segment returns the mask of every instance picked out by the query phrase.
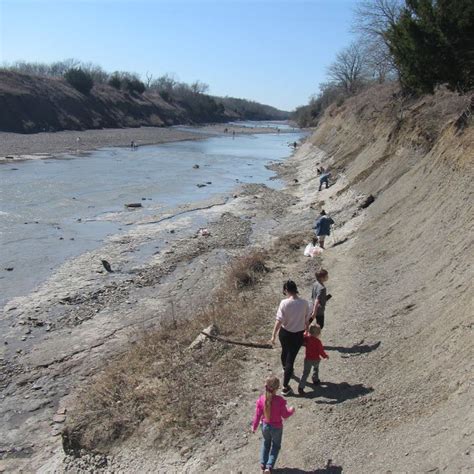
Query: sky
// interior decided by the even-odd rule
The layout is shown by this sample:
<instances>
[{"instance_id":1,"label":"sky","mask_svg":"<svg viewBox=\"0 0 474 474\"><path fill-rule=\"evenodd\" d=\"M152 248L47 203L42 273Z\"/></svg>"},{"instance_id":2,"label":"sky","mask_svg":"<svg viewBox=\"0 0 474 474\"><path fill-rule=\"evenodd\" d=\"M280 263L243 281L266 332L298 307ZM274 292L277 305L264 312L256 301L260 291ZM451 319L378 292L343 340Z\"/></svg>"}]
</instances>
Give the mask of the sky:
<instances>
[{"instance_id":1,"label":"sky","mask_svg":"<svg viewBox=\"0 0 474 474\"><path fill-rule=\"evenodd\" d=\"M97 63L110 72L117 70L138 72L143 78L147 72L156 77L166 73L174 74L180 81L191 82L199 80L208 84L212 95L239 97L254 100L288 110L307 103L310 96L318 91L318 84L325 81L326 69L339 51L353 40L350 32L355 0L88 0L0 0L0 63L19 60L47 62L70 58Z\"/></svg>"}]
</instances>

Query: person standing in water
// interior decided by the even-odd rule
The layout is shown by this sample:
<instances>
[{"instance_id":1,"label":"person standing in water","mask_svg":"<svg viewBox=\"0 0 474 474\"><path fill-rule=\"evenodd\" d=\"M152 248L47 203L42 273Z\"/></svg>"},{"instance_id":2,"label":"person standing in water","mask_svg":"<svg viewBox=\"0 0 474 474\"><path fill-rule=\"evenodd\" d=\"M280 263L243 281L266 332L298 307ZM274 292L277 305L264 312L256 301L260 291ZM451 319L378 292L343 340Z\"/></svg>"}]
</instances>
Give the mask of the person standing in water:
<instances>
[{"instance_id":1,"label":"person standing in water","mask_svg":"<svg viewBox=\"0 0 474 474\"><path fill-rule=\"evenodd\" d=\"M335 224L334 220L328 216L325 210L322 210L319 217L317 218L313 227L315 233L318 240L319 246L324 249L325 239L327 237L330 235L331 226Z\"/></svg>"},{"instance_id":2,"label":"person standing in water","mask_svg":"<svg viewBox=\"0 0 474 474\"><path fill-rule=\"evenodd\" d=\"M295 282L288 280L283 287L283 293L288 297L281 301L277 313L271 340L272 346L275 342L276 338L278 334L281 346L281 361L284 374L282 393L284 397L292 394L292 390L289 383L294 371L294 362L303 342L303 335L305 330L309 323L311 312L307 301L298 297L298 291Z\"/></svg>"}]
</instances>

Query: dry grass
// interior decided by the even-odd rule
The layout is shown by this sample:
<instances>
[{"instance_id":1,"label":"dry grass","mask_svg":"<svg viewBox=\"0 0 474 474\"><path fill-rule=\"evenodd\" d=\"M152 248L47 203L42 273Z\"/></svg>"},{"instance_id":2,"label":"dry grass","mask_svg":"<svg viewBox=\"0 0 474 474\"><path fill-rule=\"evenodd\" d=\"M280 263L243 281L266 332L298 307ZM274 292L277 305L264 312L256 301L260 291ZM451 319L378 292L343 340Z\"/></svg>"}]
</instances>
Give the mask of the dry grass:
<instances>
[{"instance_id":1,"label":"dry grass","mask_svg":"<svg viewBox=\"0 0 474 474\"><path fill-rule=\"evenodd\" d=\"M268 270L265 264L266 255L261 252L254 252L250 254L236 259L231 266L227 276L227 282L229 286L238 289L247 288L253 286L263 274L267 272Z\"/></svg>"},{"instance_id":2,"label":"dry grass","mask_svg":"<svg viewBox=\"0 0 474 474\"><path fill-rule=\"evenodd\" d=\"M78 393L77 402L71 411L63 436L63 442L66 452L76 454L81 450L105 452L115 440L126 438L136 430L145 419L153 423L154 441L162 445L177 444L183 436L212 429L215 419L215 411L219 403L231 396L238 382L239 364L245 350L217 342L208 342L197 350L190 350L189 346L203 328L212 323L217 325L221 334L244 340L249 338L257 342L262 330L262 315L274 310L272 299L254 298L254 291L261 291L261 287L254 288L259 278L267 272L264 253L255 252L243 257L237 258L231 266L223 285L216 293L211 303L197 311L192 320L165 324L160 329L143 335L95 377L91 383Z\"/></svg>"}]
</instances>

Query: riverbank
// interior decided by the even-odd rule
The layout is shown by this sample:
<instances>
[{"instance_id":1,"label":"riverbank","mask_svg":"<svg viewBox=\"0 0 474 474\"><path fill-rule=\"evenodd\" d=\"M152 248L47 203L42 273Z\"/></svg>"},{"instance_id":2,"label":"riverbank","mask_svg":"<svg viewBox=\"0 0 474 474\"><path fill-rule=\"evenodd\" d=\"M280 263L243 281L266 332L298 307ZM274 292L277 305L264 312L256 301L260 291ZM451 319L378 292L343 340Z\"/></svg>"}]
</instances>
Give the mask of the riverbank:
<instances>
[{"instance_id":1,"label":"riverbank","mask_svg":"<svg viewBox=\"0 0 474 474\"><path fill-rule=\"evenodd\" d=\"M283 282L290 277L297 282L302 297L309 297L316 267L323 264L329 271L328 291L334 296L328 304L323 339L331 358L321 364L321 387L308 386L308 398L289 398L298 411L287 423L278 467L285 472L466 472L472 469L472 420L465 414L472 412L472 301L469 276L472 257L473 200L471 190L474 141L472 124L459 131L454 114L441 116L438 131L423 134L420 111L433 116L433 107L415 106L401 126L392 114L390 99L364 95L346 102L342 108L330 110L314 136L288 161L275 167L288 186L281 190L255 184L245 186L227 201L215 202L199 210L208 222L209 236L194 234L187 212L172 219L152 219L119 240L108 242L107 253L95 251L63 266L57 276L35 294L6 308L12 342L3 354L2 420L0 438L10 444L3 465L6 469L46 472L249 472L258 470L258 437L249 434L249 422L266 374L281 371L277 350L241 349L215 342L197 353L192 367L179 368L190 380L178 390L164 392L166 409L139 420L122 417L120 421L134 428L118 440L109 429L102 435L107 441L103 454L82 452L80 458L65 457L59 438L63 423L85 435L84 444L100 434L96 426L111 405L92 413L95 426L74 425L75 396L86 397L102 393L116 402L115 414L121 416L122 391L111 391L109 367L139 346L142 336L160 328L160 322L192 317L211 300L233 258L256 249L267 250L266 269L254 288L239 297L256 308L257 326L245 336L250 340L264 340L270 336ZM184 392L204 405L211 421L196 434L183 428L162 432L162 418L172 423ZM315 218L323 206L337 223L320 261L302 256ZM127 266L132 254L169 236L171 245L137 266ZM321 164L331 169L334 185L318 193L314 168ZM161 375L159 362L152 378L132 387L144 396ZM239 314L231 314L224 328L231 339L234 325L246 331ZM100 259L109 255L115 273L109 274L101 268ZM22 349L17 338L22 335L36 343L32 349ZM363 209L366 196L373 194L373 204ZM208 397L218 397L221 403L207 406ZM296 362L296 376L301 372L302 354ZM373 107L382 115L373 123ZM219 378L206 377L218 370Z\"/></svg>"},{"instance_id":2,"label":"riverbank","mask_svg":"<svg viewBox=\"0 0 474 474\"><path fill-rule=\"evenodd\" d=\"M190 140L197 140L213 136L226 135L223 130L227 129L231 135L233 131L238 135L245 135L265 133L275 133L275 130L264 127L249 128L222 124L191 127L186 125L186 130L175 127L147 127L116 129L47 132L32 134L23 134L4 132L0 132L0 164L29 159L39 159L50 158L57 155L83 153L106 147L129 147L132 141L139 146ZM196 134L189 130L196 129ZM284 129L281 133L285 133Z\"/></svg>"}]
</instances>

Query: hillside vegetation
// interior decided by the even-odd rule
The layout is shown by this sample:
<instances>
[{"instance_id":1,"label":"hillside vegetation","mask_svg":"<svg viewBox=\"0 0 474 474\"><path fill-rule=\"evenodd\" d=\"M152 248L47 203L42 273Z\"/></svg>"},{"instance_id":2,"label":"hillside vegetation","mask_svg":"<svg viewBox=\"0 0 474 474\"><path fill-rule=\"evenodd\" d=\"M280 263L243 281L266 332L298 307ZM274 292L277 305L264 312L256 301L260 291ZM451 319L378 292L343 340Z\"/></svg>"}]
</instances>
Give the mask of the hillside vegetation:
<instances>
[{"instance_id":1,"label":"hillside vegetation","mask_svg":"<svg viewBox=\"0 0 474 474\"><path fill-rule=\"evenodd\" d=\"M46 131L133 127L146 126L162 126L180 124L192 124L214 122L226 122L232 120L285 120L289 114L272 107L241 99L211 97L198 89L180 86L170 94L154 88L141 89L140 84L126 78L125 87L118 88L106 82L95 82L89 92L78 90L62 77L55 77L26 74L8 70L0 70L0 131L27 133Z\"/></svg>"}]
</instances>

